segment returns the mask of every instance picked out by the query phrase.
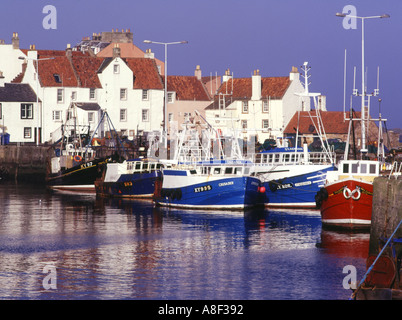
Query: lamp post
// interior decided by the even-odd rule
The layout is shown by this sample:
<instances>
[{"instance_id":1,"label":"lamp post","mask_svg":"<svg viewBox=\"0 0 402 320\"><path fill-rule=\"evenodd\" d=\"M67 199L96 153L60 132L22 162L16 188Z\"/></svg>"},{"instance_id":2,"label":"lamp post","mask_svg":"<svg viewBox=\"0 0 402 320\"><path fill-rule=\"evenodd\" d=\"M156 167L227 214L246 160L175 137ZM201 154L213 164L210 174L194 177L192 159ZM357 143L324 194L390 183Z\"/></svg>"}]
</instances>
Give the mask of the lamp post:
<instances>
[{"instance_id":1,"label":"lamp post","mask_svg":"<svg viewBox=\"0 0 402 320\"><path fill-rule=\"evenodd\" d=\"M388 18L391 16L387 14L384 14L376 16L368 16L364 17L358 16L348 15L344 13L336 13L337 18L338 17L346 17L350 18L361 19L362 23L362 41L361 39L362 45L362 67L361 74L362 80L361 78L362 83L361 102L361 124L362 144L361 153L365 153L369 151L366 149L365 124L365 98L366 94L365 89L365 77L364 72L365 74L364 68L365 70L364 41L364 22L366 19L383 18Z\"/></svg>"},{"instance_id":2,"label":"lamp post","mask_svg":"<svg viewBox=\"0 0 402 320\"><path fill-rule=\"evenodd\" d=\"M40 145L39 144L39 125L40 125L39 121L42 116L42 114L39 110L39 100L38 96L39 86L39 65L38 61L48 60L52 60L56 58L53 57L49 58L44 58L40 59L36 58L37 59L32 58L22 57L22 56L17 59L24 60L30 60L35 61L36 65L36 102L38 115L37 120L37 127L35 128L36 136L36 146Z\"/></svg>"},{"instance_id":3,"label":"lamp post","mask_svg":"<svg viewBox=\"0 0 402 320\"><path fill-rule=\"evenodd\" d=\"M165 78L164 85L164 122L163 120L164 125L163 130L164 130L165 138L165 147L167 147L167 133L168 135L167 128L168 117L167 114L167 64L167 47L168 45L181 44L186 44L189 42L188 41L168 42L169 43L163 42L158 42L149 40L145 40L142 42L150 44L159 44L164 45L165 52L164 71Z\"/></svg>"}]
</instances>

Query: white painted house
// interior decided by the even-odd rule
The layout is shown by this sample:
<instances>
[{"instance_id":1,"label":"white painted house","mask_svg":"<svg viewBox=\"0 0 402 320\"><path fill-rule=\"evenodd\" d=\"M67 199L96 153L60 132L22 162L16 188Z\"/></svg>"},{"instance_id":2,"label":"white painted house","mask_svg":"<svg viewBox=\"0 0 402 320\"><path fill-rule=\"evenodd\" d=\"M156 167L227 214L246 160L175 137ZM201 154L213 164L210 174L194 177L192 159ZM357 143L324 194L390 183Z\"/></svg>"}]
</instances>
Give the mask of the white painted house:
<instances>
[{"instance_id":1,"label":"white painted house","mask_svg":"<svg viewBox=\"0 0 402 320\"><path fill-rule=\"evenodd\" d=\"M79 107L80 121L91 126L91 131L95 130L103 111L107 111L115 129L123 135L132 137L139 132L160 130L163 119L163 84L154 60L150 58L120 58L118 45L114 57L106 58L93 56L87 53L72 51L70 47L65 50L36 50L33 45L30 50L20 50L22 55L0 57L2 59L18 60L20 71L12 82L29 84L38 93L39 103L34 102L35 126L39 127L39 142L51 141L53 133L60 132L60 126L67 121L67 111L72 102ZM15 142L27 142L26 138Z\"/></svg>"},{"instance_id":2,"label":"white painted house","mask_svg":"<svg viewBox=\"0 0 402 320\"><path fill-rule=\"evenodd\" d=\"M297 93L304 93L304 87L300 81L297 69L293 67L288 77L262 77L257 69L250 78L233 78L228 70L223 78L223 82L215 98L213 103L206 108L206 117L209 122L221 130L224 135L226 131L234 130L240 133L241 138L248 140L251 136L257 136L257 140L262 143L267 139L275 139L283 136L284 129L296 111L301 110L306 111L310 110L310 102L308 98L298 96Z\"/></svg>"}]
</instances>

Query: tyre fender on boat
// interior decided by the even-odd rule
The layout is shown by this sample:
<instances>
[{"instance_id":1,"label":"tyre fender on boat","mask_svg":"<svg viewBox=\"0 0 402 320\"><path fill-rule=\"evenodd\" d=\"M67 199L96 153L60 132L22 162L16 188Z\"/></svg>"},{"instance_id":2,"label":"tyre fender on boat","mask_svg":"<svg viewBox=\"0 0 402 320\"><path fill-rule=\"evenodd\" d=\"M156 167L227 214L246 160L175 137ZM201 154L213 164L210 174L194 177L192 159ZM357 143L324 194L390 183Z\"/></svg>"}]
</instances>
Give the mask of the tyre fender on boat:
<instances>
[{"instance_id":1,"label":"tyre fender on boat","mask_svg":"<svg viewBox=\"0 0 402 320\"><path fill-rule=\"evenodd\" d=\"M359 188L358 187L352 191L351 196L353 200L359 200L361 196L361 192Z\"/></svg>"},{"instance_id":2,"label":"tyre fender on boat","mask_svg":"<svg viewBox=\"0 0 402 320\"><path fill-rule=\"evenodd\" d=\"M343 196L346 198L344 199L348 199L351 198L352 194L352 191L345 186L343 190Z\"/></svg>"}]
</instances>

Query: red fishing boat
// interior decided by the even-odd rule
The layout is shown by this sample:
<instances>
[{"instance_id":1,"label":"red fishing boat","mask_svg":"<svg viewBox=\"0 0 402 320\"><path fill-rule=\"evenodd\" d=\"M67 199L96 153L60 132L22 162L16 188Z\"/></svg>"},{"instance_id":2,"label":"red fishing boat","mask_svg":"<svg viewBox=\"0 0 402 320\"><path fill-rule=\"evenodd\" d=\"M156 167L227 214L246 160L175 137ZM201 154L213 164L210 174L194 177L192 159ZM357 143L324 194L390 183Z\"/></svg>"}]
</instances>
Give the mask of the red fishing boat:
<instances>
[{"instance_id":1,"label":"red fishing boat","mask_svg":"<svg viewBox=\"0 0 402 320\"><path fill-rule=\"evenodd\" d=\"M327 175L327 182L316 196L316 202L321 210L322 222L323 226L341 227L351 229L356 229L369 228L371 224L372 201L373 195L373 184L374 178L379 176L380 162L367 160L345 160L340 162L338 171Z\"/></svg>"}]
</instances>

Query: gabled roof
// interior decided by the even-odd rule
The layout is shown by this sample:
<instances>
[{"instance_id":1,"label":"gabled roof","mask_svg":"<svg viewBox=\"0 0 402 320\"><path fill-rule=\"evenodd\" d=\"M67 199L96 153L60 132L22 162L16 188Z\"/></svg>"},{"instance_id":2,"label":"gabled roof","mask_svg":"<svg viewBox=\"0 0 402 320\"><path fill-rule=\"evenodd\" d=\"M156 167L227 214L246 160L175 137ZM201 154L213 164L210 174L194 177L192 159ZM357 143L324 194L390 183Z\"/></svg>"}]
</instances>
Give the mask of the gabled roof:
<instances>
[{"instance_id":1,"label":"gabled roof","mask_svg":"<svg viewBox=\"0 0 402 320\"><path fill-rule=\"evenodd\" d=\"M209 96L203 83L194 76L168 76L168 80L167 84L168 88L167 87L168 91L172 91L176 92L176 100L187 100L206 101L210 101ZM163 82L166 77L162 77Z\"/></svg>"},{"instance_id":2,"label":"gabled roof","mask_svg":"<svg viewBox=\"0 0 402 320\"><path fill-rule=\"evenodd\" d=\"M154 59L144 58L127 58L123 59L126 63L129 68L133 71L134 77L134 82L133 89L158 89L162 90L164 89L161 78L158 72L156 64Z\"/></svg>"},{"instance_id":3,"label":"gabled roof","mask_svg":"<svg viewBox=\"0 0 402 320\"><path fill-rule=\"evenodd\" d=\"M299 134L317 134L316 128L318 121L317 123L316 111L301 111L300 113L296 112L289 122L284 131L285 134L295 134L298 127ZM320 113L325 132L325 133L330 134L348 134L349 121L344 119L344 112L340 111L320 111ZM354 112L353 115L354 118L360 118L361 112ZM359 126L359 122L355 121L355 126ZM349 112L346 115L347 120L349 117Z\"/></svg>"},{"instance_id":4,"label":"gabled roof","mask_svg":"<svg viewBox=\"0 0 402 320\"><path fill-rule=\"evenodd\" d=\"M36 102L37 98L35 93L29 84L11 83L5 83L3 88L0 85L0 102Z\"/></svg>"},{"instance_id":5,"label":"gabled roof","mask_svg":"<svg viewBox=\"0 0 402 320\"><path fill-rule=\"evenodd\" d=\"M278 99L282 98L289 86L291 82L289 77L262 77L261 80L261 97L271 97L271 99ZM250 99L252 95L252 78L251 77L247 78L240 78L230 79L222 84L217 93L231 93L233 88L232 98L237 99Z\"/></svg>"},{"instance_id":6,"label":"gabled roof","mask_svg":"<svg viewBox=\"0 0 402 320\"><path fill-rule=\"evenodd\" d=\"M123 58L144 58L145 53L139 48L132 43L118 43L112 42L97 54L98 57L112 57L113 55L113 49L116 44L118 44L120 49L120 57Z\"/></svg>"}]
</instances>

